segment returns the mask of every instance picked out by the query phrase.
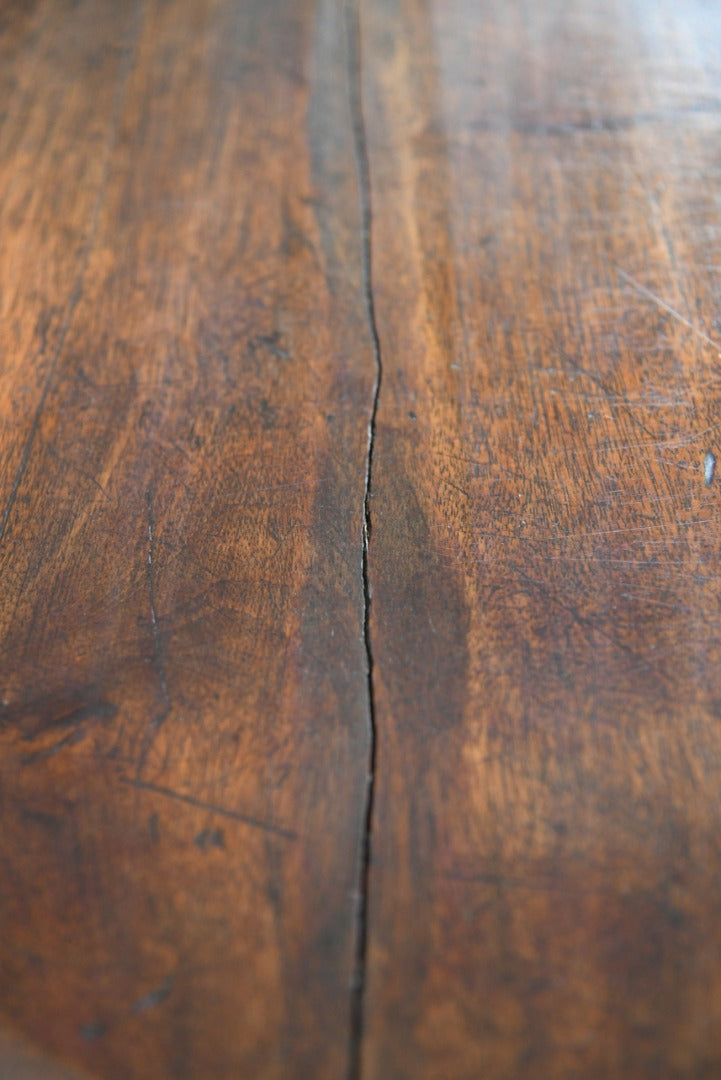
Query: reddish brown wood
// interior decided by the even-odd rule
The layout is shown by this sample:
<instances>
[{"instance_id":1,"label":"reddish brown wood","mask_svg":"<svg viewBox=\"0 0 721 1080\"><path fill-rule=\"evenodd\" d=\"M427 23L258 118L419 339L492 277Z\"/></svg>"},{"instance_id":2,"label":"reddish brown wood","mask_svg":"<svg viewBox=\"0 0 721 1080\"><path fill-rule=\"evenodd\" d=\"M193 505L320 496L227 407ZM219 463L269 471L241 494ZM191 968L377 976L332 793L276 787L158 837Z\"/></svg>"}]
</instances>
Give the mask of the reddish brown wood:
<instances>
[{"instance_id":1,"label":"reddish brown wood","mask_svg":"<svg viewBox=\"0 0 721 1080\"><path fill-rule=\"evenodd\" d=\"M369 729L362 619L361 531L368 418L373 386L372 356L361 278L360 206L349 104L345 21L335 5L215 2L41 3L20 17L6 7L8 111L0 137L4 390L2 596L1 853L0 1011L39 1045L104 1077L343 1076L348 1054Z\"/></svg>"},{"instance_id":2,"label":"reddish brown wood","mask_svg":"<svg viewBox=\"0 0 721 1080\"><path fill-rule=\"evenodd\" d=\"M571 1077L671 1080L721 1076L721 849L721 634L719 630L721 341L719 151L721 16L711 3L492 0L174 0L0 0L0 1076L123 1078L344 1077L354 1080L564 1080Z\"/></svg>"},{"instance_id":3,"label":"reddish brown wood","mask_svg":"<svg viewBox=\"0 0 721 1080\"><path fill-rule=\"evenodd\" d=\"M383 373L374 457L370 565L378 747L370 901L366 1076L378 1078L712 1077L721 1074L721 924L718 920L721 728L719 479L704 486L704 454L720 456L719 157L718 11L704 4L369 2L362 5L365 103L373 199L373 274Z\"/></svg>"},{"instance_id":4,"label":"reddish brown wood","mask_svg":"<svg viewBox=\"0 0 721 1080\"><path fill-rule=\"evenodd\" d=\"M24 1043L9 1031L0 1030L0 1066L3 1070L2 1074L12 1080L83 1080L79 1073L69 1069L63 1065L38 1053L37 1049Z\"/></svg>"}]
</instances>

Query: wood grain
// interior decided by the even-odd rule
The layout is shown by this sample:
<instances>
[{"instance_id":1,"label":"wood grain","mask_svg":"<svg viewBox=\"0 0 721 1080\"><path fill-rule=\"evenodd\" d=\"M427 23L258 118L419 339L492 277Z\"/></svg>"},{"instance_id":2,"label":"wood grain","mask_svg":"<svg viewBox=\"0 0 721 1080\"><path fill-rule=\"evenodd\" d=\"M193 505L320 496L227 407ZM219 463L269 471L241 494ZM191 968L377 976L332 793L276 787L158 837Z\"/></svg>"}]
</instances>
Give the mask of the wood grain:
<instances>
[{"instance_id":1,"label":"wood grain","mask_svg":"<svg viewBox=\"0 0 721 1080\"><path fill-rule=\"evenodd\" d=\"M263 0L0 0L0 1021L0 1077L77 1075L127 1080L317 1077L356 1080L569 1080L573 1077L673 1080L721 1076L721 651L720 502L721 314L721 13L709 2L563 0Z\"/></svg>"},{"instance_id":2,"label":"wood grain","mask_svg":"<svg viewBox=\"0 0 721 1080\"><path fill-rule=\"evenodd\" d=\"M0 1010L35 1042L102 1077L340 1076L348 1053L369 731L363 620L361 546L367 430L374 374L361 277L360 206L350 109L345 19L335 4L133 3L36 4L19 22L8 12L10 105L2 135L3 284L4 428L1 782L3 863Z\"/></svg>"},{"instance_id":3,"label":"wood grain","mask_svg":"<svg viewBox=\"0 0 721 1080\"><path fill-rule=\"evenodd\" d=\"M383 370L372 489L371 614L378 744L370 903L365 1076L379 1078L700 1077L721 1075L721 927L718 919L721 729L719 485L704 486L704 454L719 456L720 353L719 310L719 15L708 4L492 3L370 0L362 6L365 105L373 199L373 279Z\"/></svg>"}]
</instances>

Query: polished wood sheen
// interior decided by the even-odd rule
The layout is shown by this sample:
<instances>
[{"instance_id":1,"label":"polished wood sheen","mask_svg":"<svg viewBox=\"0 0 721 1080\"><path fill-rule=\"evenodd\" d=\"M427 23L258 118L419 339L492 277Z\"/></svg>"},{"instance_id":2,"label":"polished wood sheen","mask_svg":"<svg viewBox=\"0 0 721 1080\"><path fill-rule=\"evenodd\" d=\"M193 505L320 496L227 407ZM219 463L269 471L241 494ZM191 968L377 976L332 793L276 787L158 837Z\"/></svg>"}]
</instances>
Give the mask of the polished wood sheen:
<instances>
[{"instance_id":1,"label":"polished wood sheen","mask_svg":"<svg viewBox=\"0 0 721 1080\"><path fill-rule=\"evenodd\" d=\"M0 0L0 1076L124 1080L317 1077L356 1080L671 1080L721 1077L721 202L721 8L709 2L586 0L172 0Z\"/></svg>"}]
</instances>

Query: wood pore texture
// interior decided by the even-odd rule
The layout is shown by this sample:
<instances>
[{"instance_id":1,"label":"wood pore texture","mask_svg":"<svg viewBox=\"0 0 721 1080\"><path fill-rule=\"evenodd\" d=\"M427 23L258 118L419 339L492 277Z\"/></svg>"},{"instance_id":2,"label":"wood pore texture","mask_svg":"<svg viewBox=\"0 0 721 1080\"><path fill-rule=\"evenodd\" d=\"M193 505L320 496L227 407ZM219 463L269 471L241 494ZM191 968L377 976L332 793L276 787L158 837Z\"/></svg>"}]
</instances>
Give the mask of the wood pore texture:
<instances>
[{"instance_id":1,"label":"wood pore texture","mask_svg":"<svg viewBox=\"0 0 721 1080\"><path fill-rule=\"evenodd\" d=\"M284 1080L679 1080L721 1077L721 6L692 0L0 0L0 1078L48 1080Z\"/></svg>"}]
</instances>

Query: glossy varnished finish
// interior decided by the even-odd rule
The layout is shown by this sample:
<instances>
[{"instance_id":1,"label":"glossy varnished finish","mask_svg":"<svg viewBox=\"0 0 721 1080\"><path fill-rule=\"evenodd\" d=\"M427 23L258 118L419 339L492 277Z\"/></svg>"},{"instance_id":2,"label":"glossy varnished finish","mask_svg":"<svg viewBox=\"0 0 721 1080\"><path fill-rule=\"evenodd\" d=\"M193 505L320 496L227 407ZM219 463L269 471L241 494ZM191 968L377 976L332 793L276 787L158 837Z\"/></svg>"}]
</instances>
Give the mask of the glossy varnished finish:
<instances>
[{"instance_id":1,"label":"glossy varnished finish","mask_svg":"<svg viewBox=\"0 0 721 1080\"><path fill-rule=\"evenodd\" d=\"M0 3L0 609L2 688L0 732L0 1074L118 1078L342 1077L396 1080L721 1076L721 678L719 497L721 376L721 17L713 4L429 0L177 1Z\"/></svg>"}]
</instances>

